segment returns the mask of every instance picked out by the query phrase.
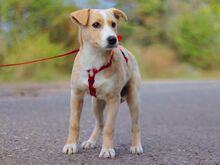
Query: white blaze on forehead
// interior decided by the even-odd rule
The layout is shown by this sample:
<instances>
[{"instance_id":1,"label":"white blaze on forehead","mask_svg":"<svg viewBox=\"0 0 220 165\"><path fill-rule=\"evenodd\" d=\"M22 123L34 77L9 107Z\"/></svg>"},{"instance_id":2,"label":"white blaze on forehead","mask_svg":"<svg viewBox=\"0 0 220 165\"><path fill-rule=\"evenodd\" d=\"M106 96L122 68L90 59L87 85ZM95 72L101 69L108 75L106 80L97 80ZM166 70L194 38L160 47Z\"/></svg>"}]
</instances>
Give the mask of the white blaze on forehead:
<instances>
[{"instance_id":1,"label":"white blaze on forehead","mask_svg":"<svg viewBox=\"0 0 220 165\"><path fill-rule=\"evenodd\" d=\"M108 45L107 40L107 38L111 36L115 36L116 38L116 34L113 30L108 23L108 16L106 12L107 11L101 10L100 9L100 13L102 16L104 21L103 28L101 32L101 44L104 48L105 47Z\"/></svg>"}]
</instances>

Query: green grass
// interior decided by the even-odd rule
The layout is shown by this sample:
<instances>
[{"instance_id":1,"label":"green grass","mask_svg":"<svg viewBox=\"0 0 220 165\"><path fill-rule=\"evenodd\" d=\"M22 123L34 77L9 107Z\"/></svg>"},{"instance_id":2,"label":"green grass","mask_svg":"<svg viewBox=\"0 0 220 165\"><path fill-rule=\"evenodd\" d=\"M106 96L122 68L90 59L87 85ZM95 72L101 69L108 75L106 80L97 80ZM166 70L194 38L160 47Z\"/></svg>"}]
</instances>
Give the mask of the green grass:
<instances>
[{"instance_id":1,"label":"green grass","mask_svg":"<svg viewBox=\"0 0 220 165\"><path fill-rule=\"evenodd\" d=\"M65 57L37 63L25 65L18 66L14 67L0 68L0 82L8 82L29 81L48 81L53 80L66 79L70 75L71 69L69 65L72 65L73 57ZM5 55L4 63L14 63L33 60L33 59L37 59L54 56L62 53L66 51L62 45L56 44L52 44L48 39L47 35L39 35L38 37L32 38L27 39L25 42L19 43L16 46L6 57ZM68 65L65 65L67 63L68 61Z\"/></svg>"}]
</instances>

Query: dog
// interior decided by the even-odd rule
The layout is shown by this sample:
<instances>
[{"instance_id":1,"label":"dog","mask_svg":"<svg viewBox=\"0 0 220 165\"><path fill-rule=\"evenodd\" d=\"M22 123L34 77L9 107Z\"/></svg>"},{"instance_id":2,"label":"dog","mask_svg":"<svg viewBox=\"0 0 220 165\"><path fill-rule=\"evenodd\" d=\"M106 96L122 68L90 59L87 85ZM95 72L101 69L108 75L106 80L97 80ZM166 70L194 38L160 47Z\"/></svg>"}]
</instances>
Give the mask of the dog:
<instances>
[{"instance_id":1,"label":"dog","mask_svg":"<svg viewBox=\"0 0 220 165\"><path fill-rule=\"evenodd\" d=\"M82 111L84 95L88 93L92 96L93 107L96 120L95 128L88 140L82 143L82 149L94 148L99 135L102 131L103 137L103 142L101 151L99 155L100 158L114 158L116 154L113 145L113 141L114 127L117 113L121 102L126 101L130 110L131 122L131 136L132 134L130 152L133 154L139 154L143 153L143 149L141 143L139 123L139 114L138 91L140 86L141 78L136 60L132 54L125 48L119 45L119 40L117 37L117 25L122 20L127 21L127 15L119 9L112 8L103 10L99 9L83 9L71 13L71 19L79 28L79 36L80 50L75 59L72 71L71 82L71 110L69 131L65 146L63 148L63 153L70 154L77 153L78 151L77 142L79 138L80 124L80 116ZM104 110L107 112L106 120L104 123L103 114Z\"/></svg>"}]
</instances>

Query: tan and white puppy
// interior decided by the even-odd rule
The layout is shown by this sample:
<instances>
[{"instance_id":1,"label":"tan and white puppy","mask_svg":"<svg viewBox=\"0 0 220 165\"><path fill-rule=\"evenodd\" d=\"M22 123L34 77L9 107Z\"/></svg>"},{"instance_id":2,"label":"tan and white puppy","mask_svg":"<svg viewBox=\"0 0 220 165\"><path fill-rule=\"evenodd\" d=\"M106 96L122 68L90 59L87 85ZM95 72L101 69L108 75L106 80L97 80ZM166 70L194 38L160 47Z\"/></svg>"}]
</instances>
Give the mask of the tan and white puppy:
<instances>
[{"instance_id":1,"label":"tan and white puppy","mask_svg":"<svg viewBox=\"0 0 220 165\"><path fill-rule=\"evenodd\" d=\"M124 20L127 21L127 17L125 13L117 9L113 8L111 9L102 10L90 9L86 9L73 12L71 15L73 21L79 28L79 34L80 50L76 57L72 71L71 86L71 113L69 130L69 134L65 145L63 149L63 153L72 154L78 152L77 143L79 137L80 125L80 117L83 105L84 94L89 93L88 80L88 70L95 68L98 69L109 62L113 50L114 54L112 61L112 64L108 67L96 74L94 85L96 92L96 97L92 97L94 113L96 118L96 122L95 127L89 139L82 144L82 149L93 148L100 133L103 131L103 145L99 157L106 158L115 158L115 151L113 145L113 141L114 127L119 105L122 101L127 101L130 111L132 127L131 129L132 137L130 152L134 154L140 154L144 152L140 140L139 117L138 90L140 83L140 76L138 67L134 56L126 49L122 47L118 48L119 42L117 38L117 25L120 20ZM107 112L106 120L104 123L103 114L104 108ZM128 60L127 63L124 56L123 57L122 51Z\"/></svg>"}]
</instances>

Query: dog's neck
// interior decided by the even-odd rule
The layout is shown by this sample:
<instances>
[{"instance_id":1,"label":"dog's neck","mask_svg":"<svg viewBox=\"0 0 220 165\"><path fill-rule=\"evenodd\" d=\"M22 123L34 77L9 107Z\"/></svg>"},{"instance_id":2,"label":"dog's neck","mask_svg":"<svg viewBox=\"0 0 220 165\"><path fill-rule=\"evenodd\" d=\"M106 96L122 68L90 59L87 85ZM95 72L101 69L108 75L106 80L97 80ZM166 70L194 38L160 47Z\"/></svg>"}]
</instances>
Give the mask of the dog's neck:
<instances>
[{"instance_id":1,"label":"dog's neck","mask_svg":"<svg viewBox=\"0 0 220 165\"><path fill-rule=\"evenodd\" d=\"M102 50L94 47L90 44L84 41L83 46L80 47L80 63L83 69L86 70L94 69L94 68L98 69L104 65L106 64L110 57L111 51L107 50Z\"/></svg>"}]
</instances>

